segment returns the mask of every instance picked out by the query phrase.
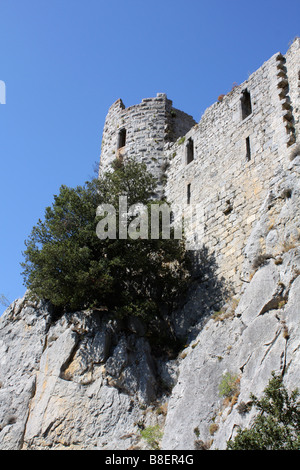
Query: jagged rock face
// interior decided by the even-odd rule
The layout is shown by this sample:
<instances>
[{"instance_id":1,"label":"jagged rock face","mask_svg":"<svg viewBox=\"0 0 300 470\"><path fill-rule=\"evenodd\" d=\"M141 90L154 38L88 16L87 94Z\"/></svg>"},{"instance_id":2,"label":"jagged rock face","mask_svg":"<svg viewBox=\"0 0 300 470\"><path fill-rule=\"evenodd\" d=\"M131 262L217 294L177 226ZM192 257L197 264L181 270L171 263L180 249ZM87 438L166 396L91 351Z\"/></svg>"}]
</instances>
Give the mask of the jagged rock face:
<instances>
[{"instance_id":1,"label":"jagged rock face","mask_svg":"<svg viewBox=\"0 0 300 470\"><path fill-rule=\"evenodd\" d=\"M37 310L28 304L25 306L23 301L19 300L12 305L1 318L0 329L0 409L1 449L18 449L22 447L24 438L24 432L29 413L29 407L31 400L35 393L36 375L39 368L39 362L45 346L46 333L49 326L49 313L42 303Z\"/></svg>"},{"instance_id":2,"label":"jagged rock face","mask_svg":"<svg viewBox=\"0 0 300 470\"><path fill-rule=\"evenodd\" d=\"M258 214L258 221L253 230L247 242L244 252L243 280L248 280L259 262L263 265L264 259L276 258L280 259L282 253L288 251L295 246L299 245L300 233L300 158L298 155L289 165L285 172L279 171L274 177L271 182L267 196Z\"/></svg>"},{"instance_id":3,"label":"jagged rock face","mask_svg":"<svg viewBox=\"0 0 300 470\"><path fill-rule=\"evenodd\" d=\"M252 232L244 251L244 287L239 297L221 311L215 320L211 319L200 332L195 340L184 352L184 359L180 365L178 382L174 389L168 405L168 411L162 445L164 449L185 449L202 448L221 449L226 449L227 441L234 436L238 427L246 428L254 417L253 412L240 413L240 404L249 402L251 392L260 397L273 371L283 374L285 384L289 390L300 388L300 306L300 177L300 158L296 157L290 164L286 172L279 172L271 182L269 194L260 210L258 221ZM225 373L238 377L239 392L235 398L235 403L226 403L219 393L219 386Z\"/></svg>"},{"instance_id":4,"label":"jagged rock face","mask_svg":"<svg viewBox=\"0 0 300 470\"><path fill-rule=\"evenodd\" d=\"M5 449L41 449L45 448L106 449L126 449L136 444L140 439L139 423L151 422L151 416L146 417L145 410L156 394L157 386L153 361L150 354L150 348L146 340L133 333L120 334L116 323L101 319L98 315L81 312L71 315L66 315L54 323L46 304L32 305L24 299L12 305L5 313L1 321L0 337L1 359L1 397L0 412L1 417L0 448Z\"/></svg>"},{"instance_id":5,"label":"jagged rock face","mask_svg":"<svg viewBox=\"0 0 300 470\"><path fill-rule=\"evenodd\" d=\"M169 385L176 384L169 399L162 448L168 450L198 449L200 441L212 449L225 449L227 440L234 435L238 426L247 427L253 417L253 411L241 414L238 406L249 401L250 393L261 395L273 371L282 373L287 387L291 390L299 386L300 366L300 325L299 316L300 294L300 248L295 248L284 254L279 265L272 259L256 272L244 291L238 303L228 305L216 317L208 320L192 343L174 361L153 360L149 343L135 332L121 333L116 322L83 312L66 315L54 323L47 304L31 305L25 298L13 304L1 318L0 335L1 386L0 391L0 449L121 449L144 448L140 436L140 428L158 423L163 429L165 417L155 412L155 406L148 406L158 397L158 379ZM219 395L219 386L226 371L238 377L239 389L235 402L227 402ZM160 399L166 402L167 396Z\"/></svg>"},{"instance_id":6,"label":"jagged rock face","mask_svg":"<svg viewBox=\"0 0 300 470\"><path fill-rule=\"evenodd\" d=\"M239 404L250 402L250 392L260 396L271 377L271 371L284 374L285 383L290 390L299 387L300 367L300 323L299 319L300 291L300 250L295 249L284 255L282 265L276 265L273 260L256 273L244 293L234 313L227 318L226 312L217 319L211 319L206 325L192 344L183 353L185 357L181 364L179 377L169 402L166 423L162 445L164 449L195 449L199 441L206 443L212 449L226 449L226 443L234 434L238 426L247 427L253 417L253 413L239 414ZM225 401L219 394L219 386L226 372L238 377L239 389L234 405Z\"/></svg>"}]
</instances>

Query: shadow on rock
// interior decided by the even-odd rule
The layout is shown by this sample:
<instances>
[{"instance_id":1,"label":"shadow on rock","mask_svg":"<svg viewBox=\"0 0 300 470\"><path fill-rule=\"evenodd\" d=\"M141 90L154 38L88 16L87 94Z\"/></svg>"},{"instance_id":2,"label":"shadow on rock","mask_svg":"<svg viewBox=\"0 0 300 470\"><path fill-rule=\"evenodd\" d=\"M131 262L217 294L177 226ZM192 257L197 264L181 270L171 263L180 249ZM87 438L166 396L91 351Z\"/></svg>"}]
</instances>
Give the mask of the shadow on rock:
<instances>
[{"instance_id":1,"label":"shadow on rock","mask_svg":"<svg viewBox=\"0 0 300 470\"><path fill-rule=\"evenodd\" d=\"M195 338L202 327L206 319L215 311L219 311L226 301L233 293L233 288L224 278L217 275L218 266L214 254L210 254L207 247L203 246L200 250L191 251L189 254L191 262L191 268L192 278L191 283L185 296L181 300L181 305L172 314L171 323L176 337L189 342Z\"/></svg>"}]
</instances>

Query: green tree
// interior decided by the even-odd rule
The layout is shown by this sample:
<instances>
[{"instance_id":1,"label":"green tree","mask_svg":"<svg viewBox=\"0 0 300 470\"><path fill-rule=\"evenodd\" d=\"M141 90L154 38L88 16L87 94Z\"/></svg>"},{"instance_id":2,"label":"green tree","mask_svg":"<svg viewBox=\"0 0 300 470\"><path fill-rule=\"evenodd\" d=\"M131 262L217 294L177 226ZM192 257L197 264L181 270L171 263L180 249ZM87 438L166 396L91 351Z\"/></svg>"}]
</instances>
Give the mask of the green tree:
<instances>
[{"instance_id":1,"label":"green tree","mask_svg":"<svg viewBox=\"0 0 300 470\"><path fill-rule=\"evenodd\" d=\"M299 394L298 390L294 390L290 395L283 384L281 376L277 376L272 372L272 376L261 400L258 400L256 396L251 395L252 405L257 408L258 414L253 423L250 429L239 430L234 440L227 441L227 450L300 450L300 402L296 400Z\"/></svg>"},{"instance_id":2,"label":"green tree","mask_svg":"<svg viewBox=\"0 0 300 470\"><path fill-rule=\"evenodd\" d=\"M189 278L187 258L182 240L119 239L117 223L117 239L99 239L96 234L97 223L104 217L96 217L96 208L101 204L111 204L115 207L118 221L119 195L126 195L128 199L128 206L138 203L146 204L155 203L152 198L157 184L145 165L129 159L124 165L116 161L113 172L108 172L100 177L75 188L62 186L51 207L46 207L44 220L39 220L25 243L23 269L24 283L34 297L50 301L61 312L105 306L110 312L120 316L136 315L148 319L160 316L161 311L172 307L178 296L184 289Z\"/></svg>"}]
</instances>

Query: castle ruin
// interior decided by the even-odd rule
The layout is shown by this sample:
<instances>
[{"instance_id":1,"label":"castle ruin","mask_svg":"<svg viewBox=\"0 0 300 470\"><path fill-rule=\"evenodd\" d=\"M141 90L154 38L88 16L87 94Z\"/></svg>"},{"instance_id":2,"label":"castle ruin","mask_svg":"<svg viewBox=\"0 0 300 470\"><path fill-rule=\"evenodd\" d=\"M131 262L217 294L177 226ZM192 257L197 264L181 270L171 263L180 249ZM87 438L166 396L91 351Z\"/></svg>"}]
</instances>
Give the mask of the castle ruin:
<instances>
[{"instance_id":1,"label":"castle ruin","mask_svg":"<svg viewBox=\"0 0 300 470\"><path fill-rule=\"evenodd\" d=\"M257 220L260 207L272 189L272 178L289 167L291 154L299 147L300 117L300 39L296 38L285 55L276 53L245 81L208 108L198 123L189 115L174 108L165 94L159 92L156 97L144 99L140 104L126 108L120 98L110 107L104 127L100 161L100 171L107 170L115 158L136 157L147 164L148 168L157 179L159 194L164 194L169 203L201 208L197 218L189 224L187 238L199 246L204 245L214 255L218 265L218 274L237 288L241 285L244 277L243 268L245 244ZM272 211L270 207L270 224L272 220Z\"/></svg>"}]
</instances>

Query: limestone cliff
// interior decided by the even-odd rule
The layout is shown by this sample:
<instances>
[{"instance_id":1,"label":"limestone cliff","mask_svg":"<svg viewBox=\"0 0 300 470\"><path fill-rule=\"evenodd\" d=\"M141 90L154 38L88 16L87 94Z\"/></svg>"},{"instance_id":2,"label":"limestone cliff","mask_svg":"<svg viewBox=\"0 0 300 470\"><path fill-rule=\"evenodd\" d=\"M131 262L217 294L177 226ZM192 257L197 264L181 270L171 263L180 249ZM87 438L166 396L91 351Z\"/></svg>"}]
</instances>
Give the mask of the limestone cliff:
<instances>
[{"instance_id":1,"label":"limestone cliff","mask_svg":"<svg viewBox=\"0 0 300 470\"><path fill-rule=\"evenodd\" d=\"M195 286L187 303L173 318L174 330L189 342L176 358L154 355L145 333L144 325L136 320L129 321L125 326L107 316L106 312L76 312L57 319L47 303L33 304L25 297L13 303L6 311L0 321L0 449L146 449L148 444L142 437L141 430L157 425L163 434L160 444L162 449L225 449L227 440L234 435L238 426L247 427L253 418L254 411L246 412L241 405L248 403L250 392L260 396L273 371L282 373L286 387L291 390L300 386L300 249L299 245L300 221L300 156L296 156L287 169L276 174L270 185L268 195L258 215L256 223L244 251L243 287L239 295L229 299L218 312L214 311L214 300L206 292L208 281ZM226 371L236 376L238 384L235 401L225 402L219 393L219 385Z\"/></svg>"}]
</instances>

